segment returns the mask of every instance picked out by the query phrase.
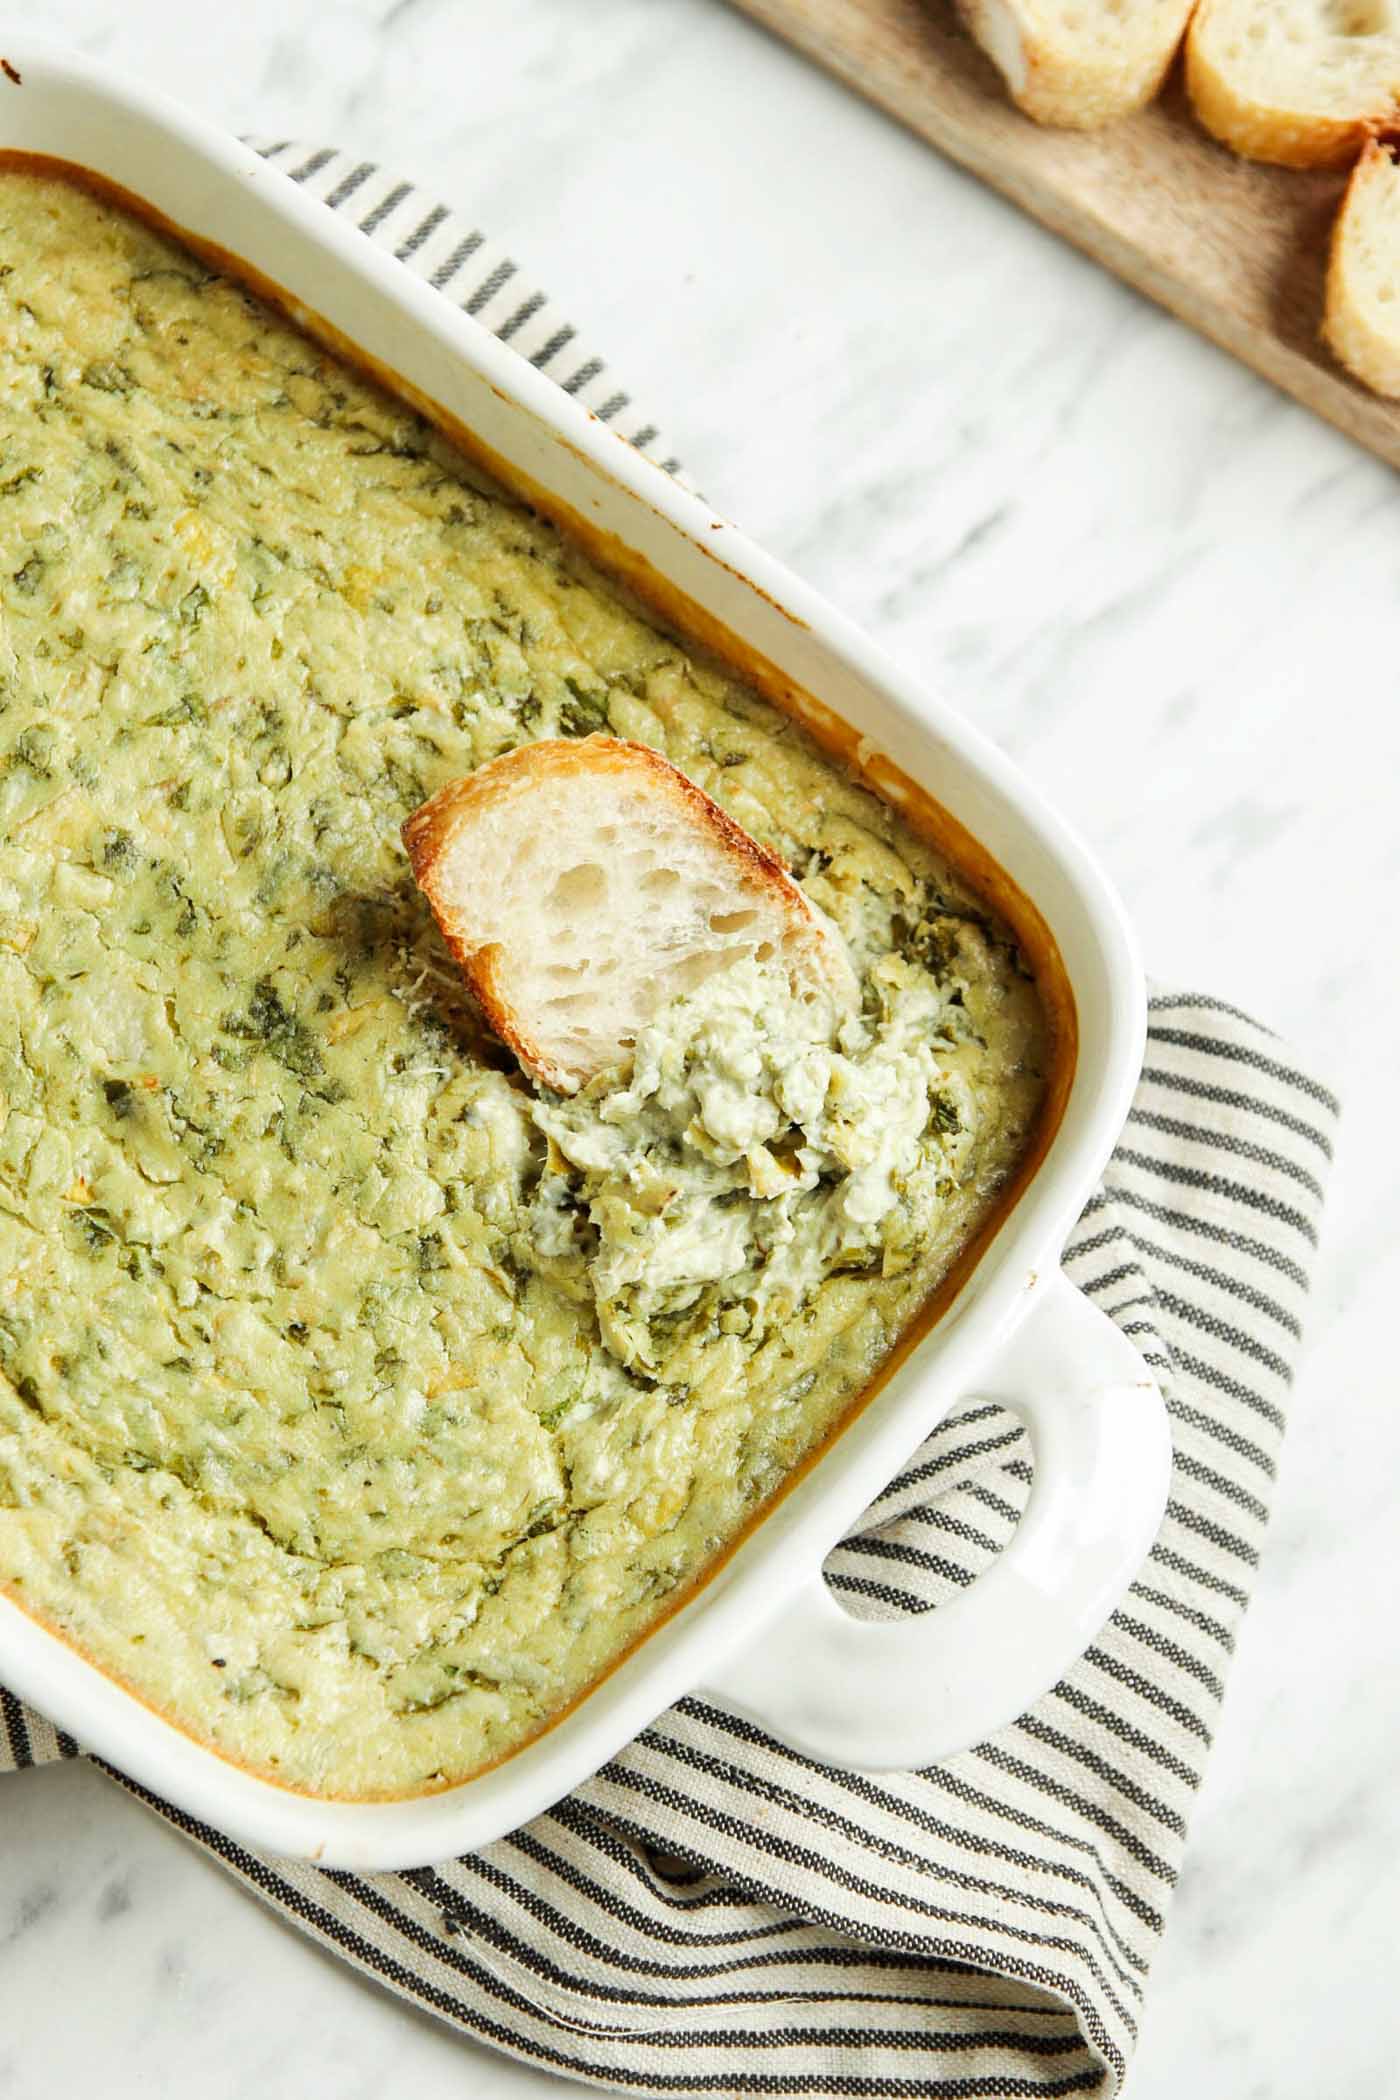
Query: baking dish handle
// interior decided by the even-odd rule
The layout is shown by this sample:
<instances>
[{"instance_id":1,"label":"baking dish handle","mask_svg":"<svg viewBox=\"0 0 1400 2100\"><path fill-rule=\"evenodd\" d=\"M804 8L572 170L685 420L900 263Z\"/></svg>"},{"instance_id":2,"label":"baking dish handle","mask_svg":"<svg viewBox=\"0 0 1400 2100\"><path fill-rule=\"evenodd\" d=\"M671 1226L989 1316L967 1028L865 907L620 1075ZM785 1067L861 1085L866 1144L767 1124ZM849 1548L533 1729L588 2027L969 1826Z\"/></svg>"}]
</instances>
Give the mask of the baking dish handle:
<instances>
[{"instance_id":1,"label":"baking dish handle","mask_svg":"<svg viewBox=\"0 0 1400 2100\"><path fill-rule=\"evenodd\" d=\"M1014 1720L1063 1677L1100 1632L1145 1558L1164 1513L1171 1463L1170 1431L1163 1399L1130 1341L1057 1270L1037 1288L1030 1310L977 1390L1025 1419L1036 1459L1031 1493L1015 1534L998 1558L964 1592L930 1613L893 1622L858 1621L843 1611L819 1572L752 1642L707 1679L705 1691L744 1713L785 1744L820 1762L857 1770L915 1769L969 1747Z\"/></svg>"}]
</instances>

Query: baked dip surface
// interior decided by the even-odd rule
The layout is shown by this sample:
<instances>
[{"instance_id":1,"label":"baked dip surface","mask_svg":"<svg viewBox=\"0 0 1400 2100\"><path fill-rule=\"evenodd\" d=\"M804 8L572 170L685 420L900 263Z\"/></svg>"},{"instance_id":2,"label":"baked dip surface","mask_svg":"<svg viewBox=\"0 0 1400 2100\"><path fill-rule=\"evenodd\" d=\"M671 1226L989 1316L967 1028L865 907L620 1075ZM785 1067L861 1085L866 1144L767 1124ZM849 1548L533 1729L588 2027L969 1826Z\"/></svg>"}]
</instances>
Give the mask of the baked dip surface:
<instances>
[{"instance_id":1,"label":"baked dip surface","mask_svg":"<svg viewBox=\"0 0 1400 2100\"><path fill-rule=\"evenodd\" d=\"M940 857L763 701L638 614L546 525L491 487L424 423L188 252L61 179L0 171L0 1584L192 1734L291 1786L348 1796L407 1794L465 1776L514 1749L597 1677L738 1532L849 1406L991 1205L1029 1140L1049 1054L1040 998L1007 933ZM823 1041L804 1037L751 970L710 982L639 1041L635 1064L566 1101L532 1086L475 1016L404 863L399 826L435 787L524 740L605 730L659 747L789 865L845 935L862 981L862 1014Z\"/></svg>"}]
</instances>

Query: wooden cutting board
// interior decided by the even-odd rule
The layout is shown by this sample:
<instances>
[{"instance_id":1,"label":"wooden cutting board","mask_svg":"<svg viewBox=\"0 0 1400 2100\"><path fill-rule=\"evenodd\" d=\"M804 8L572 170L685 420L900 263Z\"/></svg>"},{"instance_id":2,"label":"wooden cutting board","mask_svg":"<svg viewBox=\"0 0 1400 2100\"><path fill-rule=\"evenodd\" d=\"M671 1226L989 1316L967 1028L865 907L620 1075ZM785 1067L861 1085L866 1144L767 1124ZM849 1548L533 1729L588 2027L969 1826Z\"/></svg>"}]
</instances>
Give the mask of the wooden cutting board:
<instances>
[{"instance_id":1,"label":"wooden cutting board","mask_svg":"<svg viewBox=\"0 0 1400 2100\"><path fill-rule=\"evenodd\" d=\"M1239 160L1211 141L1195 123L1177 78L1150 108L1095 134L1042 130L1009 105L994 70L955 22L950 0L735 0L743 10L1102 263L1388 461L1400 467L1400 406L1384 403L1347 378L1318 343L1327 242L1345 177L1262 167Z\"/></svg>"}]
</instances>

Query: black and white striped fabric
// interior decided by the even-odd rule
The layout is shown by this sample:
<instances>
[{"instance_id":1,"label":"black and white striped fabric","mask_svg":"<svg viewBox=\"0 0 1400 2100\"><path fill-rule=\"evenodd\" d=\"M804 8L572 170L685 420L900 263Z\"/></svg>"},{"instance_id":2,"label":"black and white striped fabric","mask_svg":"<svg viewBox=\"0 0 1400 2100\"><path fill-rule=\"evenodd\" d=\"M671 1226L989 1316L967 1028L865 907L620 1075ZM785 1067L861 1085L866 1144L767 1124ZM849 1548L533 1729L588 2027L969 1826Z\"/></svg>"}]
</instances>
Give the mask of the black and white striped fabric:
<instances>
[{"instance_id":1,"label":"black and white striped fabric","mask_svg":"<svg viewBox=\"0 0 1400 2100\"><path fill-rule=\"evenodd\" d=\"M1067 1679L1016 1725L929 1771L875 1780L813 1766L720 1706L692 1697L667 1714L575 1795L516 1835L438 1870L369 1878L262 1859L132 1787L255 1892L364 1973L481 2040L553 2070L639 2095L691 2096L1037 2096L1117 2093L1126 2070L1267 1518L1319 1224L1337 1102L1272 1036L1235 1010L1205 996L1157 992L1146 1066L1121 1146L1069 1245L1068 1273L1131 1334L1167 1390L1176 1440L1173 1492L1159 1540L1123 1608ZM933 1435L829 1563L827 1575L855 1613L879 1617L930 1609L971 1579L1013 1529L1030 1478L1022 1432L995 1407L971 1405ZM271 157L669 466L663 443L558 315L480 235L366 162L284 143ZM0 1768L79 1754L76 1745L0 1690Z\"/></svg>"},{"instance_id":2,"label":"black and white striped fabric","mask_svg":"<svg viewBox=\"0 0 1400 2100\"><path fill-rule=\"evenodd\" d=\"M253 142L265 156L332 209L354 220L361 232L477 320L670 474L681 470L656 424L642 414L554 303L524 279L514 259L454 211L425 199L421 191L372 163L332 149L293 141Z\"/></svg>"}]
</instances>

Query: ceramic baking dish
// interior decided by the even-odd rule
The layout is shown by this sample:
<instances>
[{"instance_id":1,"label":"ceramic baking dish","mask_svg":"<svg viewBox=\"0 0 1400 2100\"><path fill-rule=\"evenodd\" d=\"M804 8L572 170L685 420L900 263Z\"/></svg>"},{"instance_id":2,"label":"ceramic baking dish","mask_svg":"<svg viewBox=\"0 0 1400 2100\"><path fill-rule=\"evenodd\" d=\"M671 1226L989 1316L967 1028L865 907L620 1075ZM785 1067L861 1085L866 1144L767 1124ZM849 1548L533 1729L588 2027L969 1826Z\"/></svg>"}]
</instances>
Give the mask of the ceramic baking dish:
<instances>
[{"instance_id":1,"label":"ceramic baking dish","mask_svg":"<svg viewBox=\"0 0 1400 2100\"><path fill-rule=\"evenodd\" d=\"M500 343L249 150L144 89L55 51L8 39L0 85L0 150L64 158L118 185L194 238L243 260L298 318L467 432L504 478L572 528L699 639L715 642L758 684L808 717L889 795L934 798L1016 920L1053 962L1077 1058L1064 1066L1060 1120L1020 1195L923 1332L839 1434L693 1596L547 1732L490 1772L439 1793L379 1804L309 1798L260 1779L191 1740L0 1594L0 1678L91 1748L192 1814L272 1851L361 1868L399 1868L438 1860L498 1837L577 1785L670 1702L697 1689L731 1702L799 1751L852 1767L889 1768L930 1763L1009 1722L1053 1684L1092 1641L1144 1558L1165 1505L1170 1448L1163 1402L1128 1342L1061 1277L1059 1253L1123 1122L1142 1055L1146 999L1133 941L1111 889L1083 847L996 749L887 660L839 614ZM999 1398L1028 1420L1035 1450L1034 1490L1012 1545L971 1589L935 1615L877 1627L845 1616L820 1577L823 1557L946 1412L972 1395Z\"/></svg>"}]
</instances>

